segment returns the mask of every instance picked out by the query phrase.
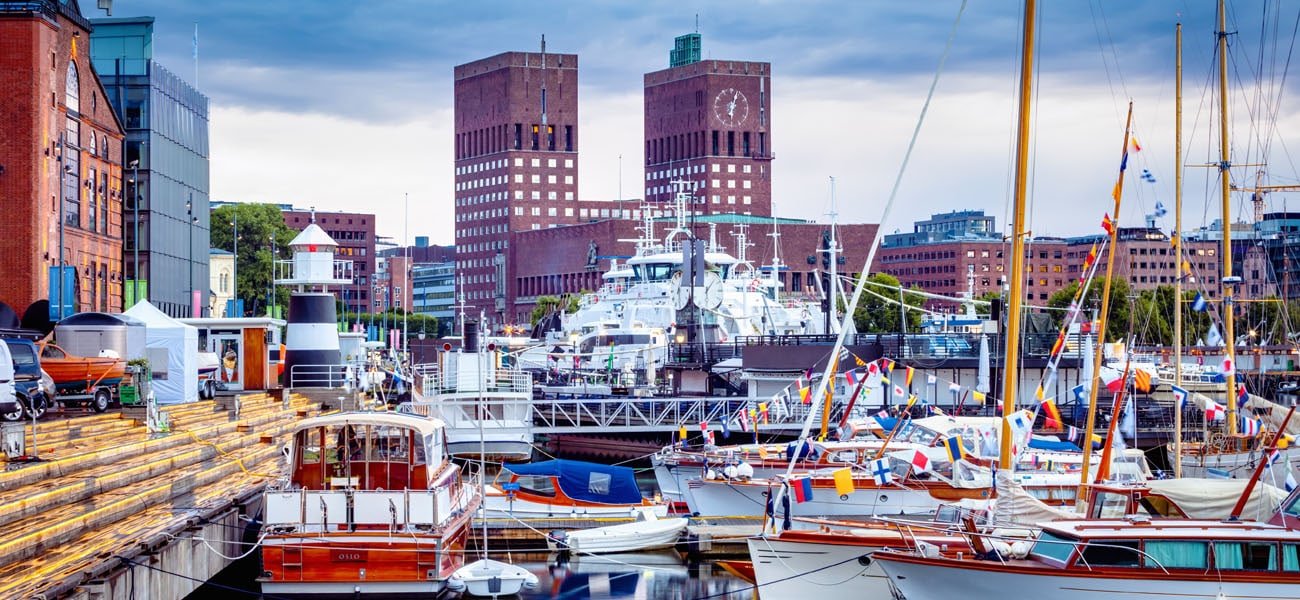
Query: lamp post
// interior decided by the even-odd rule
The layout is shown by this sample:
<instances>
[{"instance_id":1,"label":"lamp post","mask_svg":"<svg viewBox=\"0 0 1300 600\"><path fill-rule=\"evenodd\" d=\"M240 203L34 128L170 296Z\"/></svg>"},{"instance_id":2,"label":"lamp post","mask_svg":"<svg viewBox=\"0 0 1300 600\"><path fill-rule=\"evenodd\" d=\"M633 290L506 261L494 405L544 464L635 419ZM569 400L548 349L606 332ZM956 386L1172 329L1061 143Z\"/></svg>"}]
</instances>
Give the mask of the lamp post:
<instances>
[{"instance_id":1,"label":"lamp post","mask_svg":"<svg viewBox=\"0 0 1300 600\"><path fill-rule=\"evenodd\" d=\"M133 234L133 301L138 303L140 299L139 288L140 271L139 250L139 212L138 207L140 196L138 191L139 185L138 171L139 159L134 159L127 165L133 169L132 181L132 194Z\"/></svg>"}]
</instances>

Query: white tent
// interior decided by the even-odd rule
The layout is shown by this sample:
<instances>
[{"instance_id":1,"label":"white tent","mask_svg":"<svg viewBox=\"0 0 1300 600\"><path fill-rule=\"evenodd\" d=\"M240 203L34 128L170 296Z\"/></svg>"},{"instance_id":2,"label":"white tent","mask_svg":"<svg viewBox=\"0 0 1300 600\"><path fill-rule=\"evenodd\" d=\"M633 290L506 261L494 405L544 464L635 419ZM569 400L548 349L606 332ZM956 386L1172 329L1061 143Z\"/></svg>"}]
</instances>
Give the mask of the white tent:
<instances>
[{"instance_id":1,"label":"white tent","mask_svg":"<svg viewBox=\"0 0 1300 600\"><path fill-rule=\"evenodd\" d=\"M123 313L144 323L146 330L146 351L153 374L153 388L157 401L161 404L176 404L196 401L198 394L198 330L167 315L146 301L141 301Z\"/></svg>"}]
</instances>

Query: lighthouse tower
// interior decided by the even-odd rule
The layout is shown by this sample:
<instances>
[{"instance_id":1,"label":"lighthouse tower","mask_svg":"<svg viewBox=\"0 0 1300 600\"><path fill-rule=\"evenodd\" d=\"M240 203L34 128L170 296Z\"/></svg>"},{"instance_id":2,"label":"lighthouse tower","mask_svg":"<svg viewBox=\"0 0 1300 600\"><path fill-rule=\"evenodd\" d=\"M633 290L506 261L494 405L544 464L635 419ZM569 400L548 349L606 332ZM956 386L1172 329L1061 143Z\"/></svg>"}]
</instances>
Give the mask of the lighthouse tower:
<instances>
[{"instance_id":1,"label":"lighthouse tower","mask_svg":"<svg viewBox=\"0 0 1300 600\"><path fill-rule=\"evenodd\" d=\"M275 284L295 287L290 297L286 332L285 385L289 387L329 384L335 370L332 366L341 365L335 298L327 288L332 285L340 286L352 283L352 261L334 260L334 253L337 243L317 224L313 222L289 243L294 259L277 262Z\"/></svg>"}]
</instances>

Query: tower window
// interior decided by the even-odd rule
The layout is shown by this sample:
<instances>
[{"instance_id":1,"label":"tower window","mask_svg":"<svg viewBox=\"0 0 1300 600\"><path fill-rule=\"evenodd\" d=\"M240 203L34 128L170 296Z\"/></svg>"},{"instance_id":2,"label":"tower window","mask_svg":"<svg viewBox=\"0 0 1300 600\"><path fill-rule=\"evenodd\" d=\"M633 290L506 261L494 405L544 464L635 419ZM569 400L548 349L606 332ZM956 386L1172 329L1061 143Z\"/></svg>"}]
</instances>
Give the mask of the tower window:
<instances>
[{"instance_id":1,"label":"tower window","mask_svg":"<svg viewBox=\"0 0 1300 600\"><path fill-rule=\"evenodd\" d=\"M711 155L715 155L715 156L720 154L719 137L719 131L713 129L712 134L712 150Z\"/></svg>"},{"instance_id":2,"label":"tower window","mask_svg":"<svg viewBox=\"0 0 1300 600\"><path fill-rule=\"evenodd\" d=\"M536 124L532 124L531 150L535 151L539 149L539 126Z\"/></svg>"},{"instance_id":3,"label":"tower window","mask_svg":"<svg viewBox=\"0 0 1300 600\"><path fill-rule=\"evenodd\" d=\"M520 150L522 147L522 124L516 123L514 126L514 137L513 148L516 150Z\"/></svg>"},{"instance_id":4,"label":"tower window","mask_svg":"<svg viewBox=\"0 0 1300 600\"><path fill-rule=\"evenodd\" d=\"M735 131L727 131L727 156L735 156Z\"/></svg>"},{"instance_id":5,"label":"tower window","mask_svg":"<svg viewBox=\"0 0 1300 600\"><path fill-rule=\"evenodd\" d=\"M751 155L750 136L750 132L743 132L743 155L747 157Z\"/></svg>"},{"instance_id":6,"label":"tower window","mask_svg":"<svg viewBox=\"0 0 1300 600\"><path fill-rule=\"evenodd\" d=\"M565 125L565 151L572 152L573 150L572 125Z\"/></svg>"},{"instance_id":7,"label":"tower window","mask_svg":"<svg viewBox=\"0 0 1300 600\"><path fill-rule=\"evenodd\" d=\"M556 148L555 129L553 125L547 125L547 149L553 152Z\"/></svg>"}]
</instances>

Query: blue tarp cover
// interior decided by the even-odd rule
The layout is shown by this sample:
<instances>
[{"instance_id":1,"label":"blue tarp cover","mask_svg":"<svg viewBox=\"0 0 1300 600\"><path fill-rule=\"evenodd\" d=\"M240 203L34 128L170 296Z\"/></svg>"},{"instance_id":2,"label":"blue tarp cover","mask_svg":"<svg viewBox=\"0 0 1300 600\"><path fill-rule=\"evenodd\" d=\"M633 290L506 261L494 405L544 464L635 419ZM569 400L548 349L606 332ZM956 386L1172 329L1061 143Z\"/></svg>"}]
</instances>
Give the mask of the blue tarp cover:
<instances>
[{"instance_id":1,"label":"blue tarp cover","mask_svg":"<svg viewBox=\"0 0 1300 600\"><path fill-rule=\"evenodd\" d=\"M1074 452L1083 452L1080 447L1070 442L1045 439L1037 437L1032 437L1029 442L1029 447L1035 449L1051 451Z\"/></svg>"},{"instance_id":2,"label":"blue tarp cover","mask_svg":"<svg viewBox=\"0 0 1300 600\"><path fill-rule=\"evenodd\" d=\"M578 500L611 504L639 504L643 498L635 480L633 468L613 466L570 460L557 459L541 462L503 465L506 469L518 475L528 475L557 477L560 489L569 497Z\"/></svg>"}]
</instances>

